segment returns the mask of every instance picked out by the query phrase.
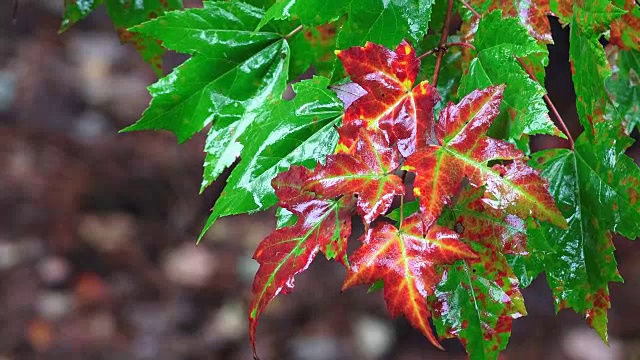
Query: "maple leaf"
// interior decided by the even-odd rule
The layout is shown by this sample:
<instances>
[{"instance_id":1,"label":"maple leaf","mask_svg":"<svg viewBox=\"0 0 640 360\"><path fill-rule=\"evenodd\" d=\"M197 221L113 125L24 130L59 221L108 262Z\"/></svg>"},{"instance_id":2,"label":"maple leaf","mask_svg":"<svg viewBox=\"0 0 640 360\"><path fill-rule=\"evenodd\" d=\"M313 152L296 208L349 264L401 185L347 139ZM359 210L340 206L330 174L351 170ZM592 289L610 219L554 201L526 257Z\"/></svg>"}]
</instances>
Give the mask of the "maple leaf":
<instances>
[{"instance_id":1,"label":"maple leaf","mask_svg":"<svg viewBox=\"0 0 640 360\"><path fill-rule=\"evenodd\" d=\"M435 128L436 145L427 145L406 160L403 169L415 172L414 194L419 198L426 228L435 222L442 212L444 206L451 203L451 199L459 190L465 176L473 186L486 186L483 201L488 205L523 218L533 216L541 220L550 222L557 226L566 227L566 221L557 208L546 188L546 183L533 169L522 163L523 154L512 145L503 141L487 137L486 133L498 112L505 86L495 86L480 90L475 90L460 101L458 105L450 103L443 109ZM506 166L498 165L489 168L488 162L495 160L515 160Z\"/></svg>"},{"instance_id":2,"label":"maple leaf","mask_svg":"<svg viewBox=\"0 0 640 360\"><path fill-rule=\"evenodd\" d=\"M305 186L305 189L311 190L324 198L331 198L347 194L358 194L357 207L364 221L368 225L381 214L387 211L391 205L395 195L404 195L404 187L402 179L393 173L400 164L400 157L396 149L391 147L381 132L371 132L361 128L359 138L356 143L352 154L340 153L327 156L325 165L319 164Z\"/></svg>"},{"instance_id":3,"label":"maple leaf","mask_svg":"<svg viewBox=\"0 0 640 360\"><path fill-rule=\"evenodd\" d=\"M476 258L459 261L445 269L442 281L438 284L434 293L429 299L433 309L433 320L438 333L443 337L459 337L471 359L498 359L499 353L506 348L511 333L512 321L527 314L524 304L524 299L518 287L518 281L505 258L499 251L474 242L469 242L470 246L477 255Z\"/></svg>"},{"instance_id":4,"label":"maple leaf","mask_svg":"<svg viewBox=\"0 0 640 360\"><path fill-rule=\"evenodd\" d=\"M564 149L551 149L534 154L531 164L542 170L540 174L550 182L550 190L563 214L567 217L569 227L565 230L543 225L543 231L551 239L555 252L544 264L549 284L553 292L556 309L571 308L584 315L590 324L606 342L607 338L607 310L610 306L608 283L622 281L617 269L611 232L612 230L632 240L640 236L640 204L639 200L640 184L640 170L633 160L623 153L633 143L632 139L625 135L617 124L609 122L594 123L595 134L591 136L590 131L586 131L576 140L575 151Z\"/></svg>"},{"instance_id":5,"label":"maple leaf","mask_svg":"<svg viewBox=\"0 0 640 360\"><path fill-rule=\"evenodd\" d=\"M579 120L585 129L591 129L594 123L604 121L604 111L608 97L605 85L606 79L612 74L606 59L605 51L599 42L602 33L607 30L613 21L622 15L624 11L614 6L607 0L601 1L588 1L574 4L571 12L563 15L566 21L570 21L570 43L569 56L572 72L572 77L576 94L576 104Z\"/></svg>"},{"instance_id":6,"label":"maple leaf","mask_svg":"<svg viewBox=\"0 0 640 360\"><path fill-rule=\"evenodd\" d=\"M352 1L346 0L276 0L274 4L266 11L264 17L257 26L256 30L260 29L270 21L274 20L293 19L298 19L303 25L310 26L320 25L329 22L333 22L348 11Z\"/></svg>"},{"instance_id":7,"label":"maple leaf","mask_svg":"<svg viewBox=\"0 0 640 360\"><path fill-rule=\"evenodd\" d=\"M548 63L548 52L545 45L538 43L515 18L502 18L502 11L494 11L483 17L474 36L473 43L477 51L477 56L469 63L467 72L463 74L458 92L460 96L466 95L477 89L506 84L500 117L506 119L497 121L503 124L499 137L517 140L523 135L546 134L565 137L553 123L549 117L547 107L543 100L546 90L536 81L532 80L518 62L517 58L523 59L537 69L544 69Z\"/></svg>"},{"instance_id":8,"label":"maple leaf","mask_svg":"<svg viewBox=\"0 0 640 360\"><path fill-rule=\"evenodd\" d=\"M427 33L434 0L401 0L397 1L377 0L367 1L343 1L349 3L348 12L349 16L338 35L337 42L338 48L347 48L353 46L362 46L368 41L389 47L394 46L407 36L416 43Z\"/></svg>"},{"instance_id":9,"label":"maple leaf","mask_svg":"<svg viewBox=\"0 0 640 360\"><path fill-rule=\"evenodd\" d=\"M628 11L619 18L615 20L611 23L610 36L609 42L629 51L629 49L640 50L640 7L635 0L613 0L613 5L621 9Z\"/></svg>"},{"instance_id":10,"label":"maple leaf","mask_svg":"<svg viewBox=\"0 0 640 360\"><path fill-rule=\"evenodd\" d=\"M259 316L274 297L281 293L290 293L293 289L295 275L307 269L319 251L324 252L328 259L334 258L346 265L346 243L351 231L351 217L354 207L354 198L346 196L334 201L318 199L311 193L303 191L302 187L311 173L306 167L295 166L274 178L273 184L282 206L297 216L297 221L294 225L277 229L264 239L256 249L253 258L259 262L260 266L255 276L252 289L253 296L249 312L250 339L255 352L255 337Z\"/></svg>"},{"instance_id":11,"label":"maple leaf","mask_svg":"<svg viewBox=\"0 0 640 360\"><path fill-rule=\"evenodd\" d=\"M221 196L216 202L202 233L207 231L219 217L247 212L251 213L271 206L277 203L277 197L269 183L279 172L286 170L291 165L304 165L312 167L335 149L338 138L335 128L339 122L343 113L343 108L339 100L327 87L330 80L320 76L294 84L293 89L296 95L292 100L279 102L252 123L240 139L246 146L242 148L242 158L229 177ZM203 189L214 181L223 169L226 162L217 161L220 144L215 142L218 137L209 137L205 148L208 152L205 162ZM229 164L236 160L236 154L228 154ZM229 136L226 132L220 136Z\"/></svg>"},{"instance_id":12,"label":"maple leaf","mask_svg":"<svg viewBox=\"0 0 640 360\"><path fill-rule=\"evenodd\" d=\"M401 154L406 157L414 152L419 146L425 142L434 121L433 107L439 100L438 91L425 80L412 89L419 71L420 63L412 46L404 41L393 51L369 41L364 47L353 47L336 53L352 80L363 88L366 94L357 99L346 109L342 122L346 125L355 125L381 129L386 135L391 143L396 143Z\"/></svg>"},{"instance_id":13,"label":"maple leaf","mask_svg":"<svg viewBox=\"0 0 640 360\"><path fill-rule=\"evenodd\" d=\"M441 348L431 329L428 321L430 314L427 303L427 296L433 293L434 286L441 280L436 269L437 265L452 263L460 259L477 257L469 247L460 241L456 233L448 229L435 225L429 228L426 235L422 230L420 213L404 219L399 229L388 223L379 223L365 234L361 240L363 244L350 258L351 265L343 286L343 290L358 284L370 284L380 279L384 280L384 297L389 311L392 317L402 314L412 326L421 331L427 339L437 347Z\"/></svg>"},{"instance_id":14,"label":"maple leaf","mask_svg":"<svg viewBox=\"0 0 640 360\"><path fill-rule=\"evenodd\" d=\"M630 50L620 50L617 46L609 45L606 49L608 61L612 70L612 76L606 80L607 91L614 103L613 107L608 104L608 117L615 121L620 119L623 120L626 128L626 133L630 134L636 126L640 129L640 51Z\"/></svg>"},{"instance_id":15,"label":"maple leaf","mask_svg":"<svg viewBox=\"0 0 640 360\"><path fill-rule=\"evenodd\" d=\"M524 220L517 216L503 211L499 211L486 204L483 198L484 189L480 187L465 186L459 194L455 206L451 210L457 224L461 226L460 234L465 238L476 242L504 254L526 255L527 228Z\"/></svg>"},{"instance_id":16,"label":"maple leaf","mask_svg":"<svg viewBox=\"0 0 640 360\"><path fill-rule=\"evenodd\" d=\"M495 10L502 10L504 17L512 17L518 19L522 26L527 29L530 35L537 40L549 44L553 43L550 24L548 20L547 15L551 14L550 0L510 0L506 1L498 0L469 0L468 4L474 8L478 12L482 14L491 12ZM478 19L467 9L461 6L464 17L475 23L470 26L472 30L476 28Z\"/></svg>"}]
</instances>

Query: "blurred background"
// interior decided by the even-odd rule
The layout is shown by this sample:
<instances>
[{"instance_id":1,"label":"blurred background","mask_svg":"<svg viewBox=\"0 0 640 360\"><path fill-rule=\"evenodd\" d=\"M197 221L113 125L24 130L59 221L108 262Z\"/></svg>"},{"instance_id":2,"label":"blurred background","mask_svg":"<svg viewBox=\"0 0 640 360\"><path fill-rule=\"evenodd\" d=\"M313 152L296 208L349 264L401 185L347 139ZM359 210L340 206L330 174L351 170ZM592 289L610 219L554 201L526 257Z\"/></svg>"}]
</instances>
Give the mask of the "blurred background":
<instances>
[{"instance_id":1,"label":"blurred background","mask_svg":"<svg viewBox=\"0 0 640 360\"><path fill-rule=\"evenodd\" d=\"M273 212L219 219L202 244L195 247L195 239L224 183L220 181L199 196L204 142L203 133L181 146L169 133L143 133L117 134L118 130L136 121L150 100L146 87L157 79L131 46L122 47L103 8L65 33L58 36L63 0L21 0L16 24L12 22L12 0L1 0L0 5L0 360L37 359L251 359L246 316L252 278L258 265L250 258L259 241L275 227ZM277 298L262 317L258 331L258 349L263 359L322 360L361 360L466 359L458 340L443 341L447 352L437 351L402 319L389 320L380 293L367 295L365 286L339 293L345 270L319 256L307 272L297 277L295 293ZM579 316L568 310L554 316L550 292L543 277L524 291L529 316L514 322L513 335L503 359L640 359L640 250L640 244L616 238L617 256L625 284L611 284L610 343L607 348ZM579 133L569 72L567 42L568 32L554 21L554 40L546 87L575 136ZM186 58L169 53L164 66L167 72ZM536 139L536 147L564 146L549 138ZM640 154L637 145L628 153L638 161Z\"/></svg>"}]
</instances>

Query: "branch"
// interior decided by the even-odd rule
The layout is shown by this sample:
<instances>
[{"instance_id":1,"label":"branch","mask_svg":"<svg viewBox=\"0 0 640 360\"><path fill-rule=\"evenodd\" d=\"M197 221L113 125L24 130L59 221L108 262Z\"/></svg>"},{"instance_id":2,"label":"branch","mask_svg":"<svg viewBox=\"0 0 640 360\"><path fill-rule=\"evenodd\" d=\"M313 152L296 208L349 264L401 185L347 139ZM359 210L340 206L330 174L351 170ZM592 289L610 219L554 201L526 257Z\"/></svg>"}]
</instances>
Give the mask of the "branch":
<instances>
[{"instance_id":1,"label":"branch","mask_svg":"<svg viewBox=\"0 0 640 360\"><path fill-rule=\"evenodd\" d=\"M460 1L463 5L464 6L471 11L476 18L481 18L481 15L468 3L464 0L460 0Z\"/></svg>"},{"instance_id":2,"label":"branch","mask_svg":"<svg viewBox=\"0 0 640 360\"><path fill-rule=\"evenodd\" d=\"M448 36L453 6L453 0L448 0L447 11L444 24L442 28L440 40L438 47L438 52L432 83L433 86L437 86L437 82L439 74L443 56L446 51L446 46Z\"/></svg>"},{"instance_id":3,"label":"branch","mask_svg":"<svg viewBox=\"0 0 640 360\"><path fill-rule=\"evenodd\" d=\"M568 140L570 144L570 147L573 151L574 147L574 141L566 125L552 102L548 95L546 93L543 97L548 106L554 115L557 119ZM527 66L521 58L517 57L516 58L531 79L535 81L542 86L533 73Z\"/></svg>"}]
</instances>

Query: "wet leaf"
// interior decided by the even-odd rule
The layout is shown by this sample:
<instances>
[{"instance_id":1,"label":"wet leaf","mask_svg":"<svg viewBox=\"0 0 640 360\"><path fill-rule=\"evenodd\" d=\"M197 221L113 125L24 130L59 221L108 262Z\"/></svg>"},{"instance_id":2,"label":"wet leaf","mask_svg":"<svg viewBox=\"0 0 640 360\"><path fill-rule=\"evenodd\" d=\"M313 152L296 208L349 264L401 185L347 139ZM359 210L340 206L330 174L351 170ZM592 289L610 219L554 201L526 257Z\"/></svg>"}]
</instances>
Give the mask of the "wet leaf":
<instances>
[{"instance_id":1,"label":"wet leaf","mask_svg":"<svg viewBox=\"0 0 640 360\"><path fill-rule=\"evenodd\" d=\"M489 13L495 10L501 10L504 17L510 17L518 19L521 25L526 28L530 35L537 40L549 44L553 43L550 24L547 17L551 12L549 0L510 0L506 1L496 0L469 0L468 4L481 14ZM467 21L471 21L475 23L469 27L472 29L477 28L477 23L478 19L464 6L459 6L462 12Z\"/></svg>"},{"instance_id":2,"label":"wet leaf","mask_svg":"<svg viewBox=\"0 0 640 360\"><path fill-rule=\"evenodd\" d=\"M314 26L334 21L347 12L351 4L351 0L277 0L266 12L264 17L257 26L258 30L267 24L270 20L284 20L282 19L299 20L304 26Z\"/></svg>"},{"instance_id":3,"label":"wet leaf","mask_svg":"<svg viewBox=\"0 0 640 360\"><path fill-rule=\"evenodd\" d=\"M469 243L478 258L459 261L445 270L443 277L430 301L434 309L433 313L434 323L441 337L459 337L471 359L498 359L500 352L506 348L511 332L512 320L527 315L522 295L518 287L518 282L502 254L495 250L474 242Z\"/></svg>"},{"instance_id":4,"label":"wet leaf","mask_svg":"<svg viewBox=\"0 0 640 360\"><path fill-rule=\"evenodd\" d=\"M435 222L442 212L445 206L451 204L451 199L460 189L464 176L474 186L486 186L483 198L484 204L498 210L524 218L531 216L566 228L566 223L548 192L546 182L538 176L537 172L523 163L523 154L512 145L486 136L486 132L498 113L505 86L495 86L482 90L477 90L468 95L457 105L450 103L442 111L435 129L436 145L428 145L409 157L404 164L403 169L415 172L414 194L419 198L426 228ZM487 162L497 160L514 160L510 164L489 166Z\"/></svg>"},{"instance_id":5,"label":"wet leaf","mask_svg":"<svg viewBox=\"0 0 640 360\"><path fill-rule=\"evenodd\" d=\"M613 5L620 9L627 11L627 13L623 14L620 18L613 21L611 25L610 36L610 43L618 46L623 49L630 50L640 50L640 5L634 0L613 0Z\"/></svg>"},{"instance_id":6,"label":"wet leaf","mask_svg":"<svg viewBox=\"0 0 640 360\"><path fill-rule=\"evenodd\" d=\"M594 124L604 120L604 111L608 96L605 87L605 81L612 74L603 48L599 42L599 38L615 19L620 17L623 11L615 7L607 0L587 1L581 7L576 3L573 8L573 12L570 21L570 49L569 53L572 72L572 77L577 98L576 103L579 119L585 129L592 129Z\"/></svg>"},{"instance_id":7,"label":"wet leaf","mask_svg":"<svg viewBox=\"0 0 640 360\"><path fill-rule=\"evenodd\" d=\"M338 48L343 49L354 46L363 46L367 41L391 48L407 37L417 43L427 32L434 0L396 0L392 1L382 0L372 0L370 1L352 1L349 10L349 16L339 33L337 42Z\"/></svg>"},{"instance_id":8,"label":"wet leaf","mask_svg":"<svg viewBox=\"0 0 640 360\"><path fill-rule=\"evenodd\" d=\"M346 265L346 243L351 231L351 215L354 209L354 198L344 197L338 200L324 200L315 198L312 194L301 190L302 185L310 174L309 170L301 166L294 166L288 171L279 175L274 179L273 184L280 199L280 205L296 215L298 219L294 225L277 229L261 242L252 257L259 262L260 266L254 280L252 289L253 297L249 312L251 342L255 352L255 335L259 316L276 295L290 293L293 289L295 275L307 269L319 251L324 252L328 259L334 258Z\"/></svg>"},{"instance_id":9,"label":"wet leaf","mask_svg":"<svg viewBox=\"0 0 640 360\"><path fill-rule=\"evenodd\" d=\"M472 60L468 66L468 70L462 77L458 92L459 96L467 95L474 90L503 84L507 84L504 94L504 99L501 106L501 114L496 121L501 125L495 132L495 136L507 139L517 140L524 134L532 135L537 134L547 134L564 137L549 118L548 110L542 96L547 92L540 84L529 77L516 58L522 58L534 63L534 68L544 68L548 63L548 52L545 46L538 43L515 18L502 18L501 11L495 11L483 17L478 26L473 42L477 51L477 57Z\"/></svg>"},{"instance_id":10,"label":"wet leaf","mask_svg":"<svg viewBox=\"0 0 640 360\"><path fill-rule=\"evenodd\" d=\"M382 133L368 132L361 128L359 139L355 145L353 154L340 153L327 156L325 165L319 164L304 188L312 191L324 198L332 198L343 195L358 195L357 208L365 224L369 224L379 216L387 211L391 205L395 195L404 195L404 187L402 179L393 173L400 166L400 157L396 149L392 148Z\"/></svg>"},{"instance_id":11,"label":"wet leaf","mask_svg":"<svg viewBox=\"0 0 640 360\"><path fill-rule=\"evenodd\" d=\"M619 50L617 46L607 46L607 55L609 63L612 69L612 76L606 80L607 91L615 105L607 104L607 117L614 121L619 120L623 120L627 134L631 134L635 126L640 129L640 51L630 50Z\"/></svg>"},{"instance_id":12,"label":"wet leaf","mask_svg":"<svg viewBox=\"0 0 640 360\"><path fill-rule=\"evenodd\" d=\"M160 80L149 88L152 98L149 107L137 123L125 129L125 131L144 130L167 130L173 132L181 143L213 122L211 137L222 131L233 135L221 137L221 148L233 147L226 158L231 162L239 154L237 140L246 128L265 107L266 103L279 100L287 81L289 50L288 44L279 34L272 32L250 32L263 15L261 10L239 2L218 3L205 2L205 8L173 12L137 27L133 31L161 40L164 46L172 50L193 55L190 59L175 69L173 73Z\"/></svg>"},{"instance_id":13,"label":"wet leaf","mask_svg":"<svg viewBox=\"0 0 640 360\"><path fill-rule=\"evenodd\" d=\"M413 48L404 41L393 51L369 42L363 47L353 47L336 53L353 81L362 87L366 94L354 101L345 111L344 125L353 125L382 130L393 145L396 141L401 154L406 157L412 153L425 142L434 121L433 107L440 97L434 87L424 81L413 87L420 65ZM339 146L350 147L342 139Z\"/></svg>"},{"instance_id":14,"label":"wet leaf","mask_svg":"<svg viewBox=\"0 0 640 360\"><path fill-rule=\"evenodd\" d=\"M484 189L480 187L476 188L467 185L459 194L455 205L452 210L456 223L460 225L461 235L465 238L480 243L489 248L504 254L526 255L527 228L524 220L515 215L496 210L485 204L483 198Z\"/></svg>"},{"instance_id":15,"label":"wet leaf","mask_svg":"<svg viewBox=\"0 0 640 360\"><path fill-rule=\"evenodd\" d=\"M391 316L403 315L413 327L419 330L437 347L441 347L433 334L428 321L430 314L427 304L427 296L433 293L434 287L441 279L436 270L437 265L454 263L456 260L476 257L469 247L460 241L457 234L451 230L434 225L427 232L423 234L420 214L405 219L399 230L391 224L379 223L365 234L361 240L363 244L350 258L351 265L343 286L343 290L358 284L370 284L382 279L384 283L384 298Z\"/></svg>"},{"instance_id":16,"label":"wet leaf","mask_svg":"<svg viewBox=\"0 0 640 360\"><path fill-rule=\"evenodd\" d=\"M300 164L312 167L335 149L338 137L335 129L341 118L343 111L342 105L333 92L328 89L329 79L319 77L294 84L295 97L290 101L282 101L275 105L258 120L250 125L240 140L246 146L242 148L242 158L228 179L227 184L215 205L202 234L207 231L218 217L257 211L273 206L277 201L276 195L269 184L274 177L294 164ZM221 143L215 142L215 138L208 138L206 149L208 153L205 162L205 174L202 188L207 186L220 174L215 169L221 167L217 155ZM235 160L235 154L230 161Z\"/></svg>"},{"instance_id":17,"label":"wet leaf","mask_svg":"<svg viewBox=\"0 0 640 360\"><path fill-rule=\"evenodd\" d=\"M588 136L587 131L576 140L575 151L564 149L546 150L535 154L531 163L541 170L541 175L550 182L549 189L563 214L567 217L569 228L565 230L543 224L543 230L554 243L555 255L545 262L547 278L554 295L556 309L571 308L582 314L603 339L607 341L607 310L610 306L608 283L623 281L617 270L611 233L616 232L633 240L640 235L640 204L638 200L640 185L640 170L633 160L623 153L634 142L613 123L595 123L595 136Z\"/></svg>"}]
</instances>

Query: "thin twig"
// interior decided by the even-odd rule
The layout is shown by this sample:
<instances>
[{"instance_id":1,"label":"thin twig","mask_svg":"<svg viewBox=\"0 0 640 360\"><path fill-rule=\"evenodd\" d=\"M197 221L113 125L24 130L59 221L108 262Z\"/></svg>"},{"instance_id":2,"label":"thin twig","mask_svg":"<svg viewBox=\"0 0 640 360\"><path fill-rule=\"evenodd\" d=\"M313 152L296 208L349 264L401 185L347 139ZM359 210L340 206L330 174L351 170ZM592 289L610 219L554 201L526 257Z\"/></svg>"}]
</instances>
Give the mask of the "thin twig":
<instances>
[{"instance_id":1,"label":"thin twig","mask_svg":"<svg viewBox=\"0 0 640 360\"><path fill-rule=\"evenodd\" d=\"M441 33L440 41L438 47L438 51L432 84L433 86L437 86L437 82L439 74L443 56L446 51L446 45L449 33L449 30L454 0L448 0L447 11L444 24Z\"/></svg>"},{"instance_id":2,"label":"thin twig","mask_svg":"<svg viewBox=\"0 0 640 360\"><path fill-rule=\"evenodd\" d=\"M399 224L399 228L402 229L402 225L404 218L403 210L404 206L404 195L405 194L401 195L401 201L399 210L400 212L399 217L400 215Z\"/></svg>"},{"instance_id":3,"label":"thin twig","mask_svg":"<svg viewBox=\"0 0 640 360\"><path fill-rule=\"evenodd\" d=\"M425 57L426 57L435 53L440 49L438 48L434 48L417 57L418 60L420 60Z\"/></svg>"},{"instance_id":4,"label":"thin twig","mask_svg":"<svg viewBox=\"0 0 640 360\"><path fill-rule=\"evenodd\" d=\"M573 151L574 147L574 141L566 125L548 95L546 93L543 97L548 106L554 115L557 119L562 129L567 137L570 144L570 147ZM516 58L531 79L535 81L542 86L535 76L535 74L527 66L521 58L517 57Z\"/></svg>"},{"instance_id":5,"label":"thin twig","mask_svg":"<svg viewBox=\"0 0 640 360\"><path fill-rule=\"evenodd\" d=\"M473 44L465 42L450 42L452 43L448 43L443 46L445 52L447 52L450 48L454 46L467 47L472 49L475 50L475 46ZM432 49L417 57L418 60L421 60L423 58L436 53L440 51L442 47L437 47L433 49Z\"/></svg>"},{"instance_id":6,"label":"thin twig","mask_svg":"<svg viewBox=\"0 0 640 360\"><path fill-rule=\"evenodd\" d=\"M460 1L463 5L464 6L472 12L475 17L480 18L481 18L481 15L468 3L464 0L460 0Z\"/></svg>"},{"instance_id":7,"label":"thin twig","mask_svg":"<svg viewBox=\"0 0 640 360\"><path fill-rule=\"evenodd\" d=\"M448 43L445 45L449 48L453 46L457 46L470 48L471 49L476 50L475 46L473 44L466 42L450 42L452 43Z\"/></svg>"},{"instance_id":8,"label":"thin twig","mask_svg":"<svg viewBox=\"0 0 640 360\"><path fill-rule=\"evenodd\" d=\"M288 34L284 36L284 39L288 39L299 32L303 29L303 25L301 25L299 26L293 30Z\"/></svg>"}]
</instances>

